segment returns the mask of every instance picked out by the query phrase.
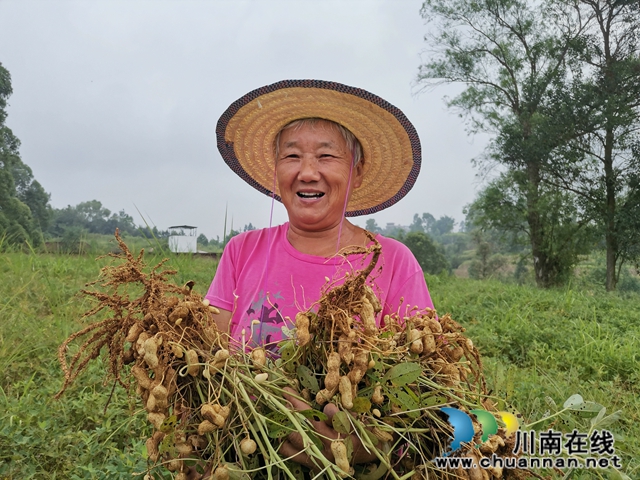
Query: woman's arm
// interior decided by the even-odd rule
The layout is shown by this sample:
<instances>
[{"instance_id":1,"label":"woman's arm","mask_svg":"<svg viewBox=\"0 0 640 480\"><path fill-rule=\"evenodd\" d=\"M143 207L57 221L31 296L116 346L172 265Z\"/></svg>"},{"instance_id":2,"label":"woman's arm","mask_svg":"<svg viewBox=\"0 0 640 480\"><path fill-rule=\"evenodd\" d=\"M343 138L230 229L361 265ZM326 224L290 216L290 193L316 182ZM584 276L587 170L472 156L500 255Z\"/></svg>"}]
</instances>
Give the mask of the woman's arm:
<instances>
[{"instance_id":1,"label":"woman's arm","mask_svg":"<svg viewBox=\"0 0 640 480\"><path fill-rule=\"evenodd\" d=\"M219 308L218 309L220 313L216 314L212 314L215 323L220 333L225 333L230 334L230 323L233 312Z\"/></svg>"}]
</instances>

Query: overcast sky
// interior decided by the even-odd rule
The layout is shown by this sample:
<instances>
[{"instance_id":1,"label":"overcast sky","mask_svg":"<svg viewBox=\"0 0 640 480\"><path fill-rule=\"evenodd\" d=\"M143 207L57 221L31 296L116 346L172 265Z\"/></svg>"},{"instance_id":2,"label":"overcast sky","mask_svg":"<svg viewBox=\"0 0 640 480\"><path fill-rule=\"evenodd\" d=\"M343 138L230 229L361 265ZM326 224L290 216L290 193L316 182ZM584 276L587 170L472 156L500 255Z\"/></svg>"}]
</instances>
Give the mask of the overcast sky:
<instances>
[{"instance_id":1,"label":"overcast sky","mask_svg":"<svg viewBox=\"0 0 640 480\"><path fill-rule=\"evenodd\" d=\"M397 204L373 216L379 224L410 224L414 213L429 212L435 216L450 215L460 222L463 207L475 198L479 185L470 161L484 149L486 137L467 137L463 120L447 109L442 97L460 92L460 87L444 86L420 94L415 82L427 27L419 14L420 0L320 0L98 1L62 1L0 0L0 61L11 74L14 93L9 101L7 124L21 141L21 156L48 193L56 209L94 199L113 211L125 210L141 225L144 219L162 230L173 224L190 224L209 237L222 236L226 203L236 230L249 223L261 228L269 225L271 200L244 183L224 163L216 148L215 129L219 116L234 101L251 90L284 79L310 78L335 81L368 90L401 109L415 126L422 142L422 171L412 191ZM286 210L276 202L273 224L286 222ZM354 222L363 226L369 217L357 217Z\"/></svg>"}]
</instances>

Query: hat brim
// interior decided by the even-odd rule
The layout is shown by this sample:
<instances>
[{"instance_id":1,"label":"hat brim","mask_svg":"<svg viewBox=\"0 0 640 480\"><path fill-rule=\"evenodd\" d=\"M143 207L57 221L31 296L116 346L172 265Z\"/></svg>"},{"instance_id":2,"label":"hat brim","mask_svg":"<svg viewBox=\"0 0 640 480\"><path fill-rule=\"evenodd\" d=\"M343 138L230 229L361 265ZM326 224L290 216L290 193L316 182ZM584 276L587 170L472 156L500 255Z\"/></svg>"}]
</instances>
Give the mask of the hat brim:
<instances>
[{"instance_id":1,"label":"hat brim","mask_svg":"<svg viewBox=\"0 0 640 480\"><path fill-rule=\"evenodd\" d=\"M337 83L318 80L285 80L252 91L233 103L220 117L216 129L218 148L224 160L234 172L256 189L281 201L278 188L274 181L275 164L273 142L278 132L290 122L302 118L323 118L340 124L353 133L362 145L364 161L364 172L362 185L353 191L346 210L346 216L368 215L389 207L404 197L413 186L420 170L421 160L420 140L414 127L400 110L379 97L364 90Z\"/></svg>"}]
</instances>

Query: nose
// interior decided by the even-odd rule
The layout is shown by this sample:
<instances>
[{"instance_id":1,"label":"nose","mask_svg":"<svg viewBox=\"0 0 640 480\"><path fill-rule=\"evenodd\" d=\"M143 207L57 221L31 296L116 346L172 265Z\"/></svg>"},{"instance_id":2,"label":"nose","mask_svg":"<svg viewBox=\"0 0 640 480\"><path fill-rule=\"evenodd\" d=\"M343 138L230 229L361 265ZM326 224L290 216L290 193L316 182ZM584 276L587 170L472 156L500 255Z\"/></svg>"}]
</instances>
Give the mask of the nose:
<instances>
[{"instance_id":1,"label":"nose","mask_svg":"<svg viewBox=\"0 0 640 480\"><path fill-rule=\"evenodd\" d=\"M311 156L303 156L300 163L300 169L298 173L298 180L304 182L312 182L320 180L320 176L318 167L318 163L317 159Z\"/></svg>"}]
</instances>

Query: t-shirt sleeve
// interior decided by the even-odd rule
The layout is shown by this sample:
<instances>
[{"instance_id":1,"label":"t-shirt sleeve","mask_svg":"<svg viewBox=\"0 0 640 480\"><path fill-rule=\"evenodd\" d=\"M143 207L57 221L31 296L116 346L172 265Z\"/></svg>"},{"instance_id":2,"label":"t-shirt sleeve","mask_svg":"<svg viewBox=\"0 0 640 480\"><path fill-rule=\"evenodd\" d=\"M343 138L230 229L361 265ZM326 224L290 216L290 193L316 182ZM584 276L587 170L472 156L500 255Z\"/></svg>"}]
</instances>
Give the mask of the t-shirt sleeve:
<instances>
[{"instance_id":1,"label":"t-shirt sleeve","mask_svg":"<svg viewBox=\"0 0 640 480\"><path fill-rule=\"evenodd\" d=\"M210 301L210 304L219 308L233 312L234 311L236 286L237 280L235 260L236 254L236 246L232 239L225 248L220 260L213 280L205 297Z\"/></svg>"},{"instance_id":2,"label":"t-shirt sleeve","mask_svg":"<svg viewBox=\"0 0 640 480\"><path fill-rule=\"evenodd\" d=\"M412 252L406 246L399 242L391 239L386 239L382 250L387 249L388 259L389 264L384 266L391 269L393 273L393 279L389 285L386 302L387 311L383 308L383 314L398 312L401 318L409 315L409 310L416 306L421 310L425 308L434 308L432 300L425 280L424 273Z\"/></svg>"},{"instance_id":3,"label":"t-shirt sleeve","mask_svg":"<svg viewBox=\"0 0 640 480\"><path fill-rule=\"evenodd\" d=\"M399 313L401 317L408 315L410 309L416 306L421 310L425 308L434 308L433 304L425 279L423 271L419 270L408 277L394 292L390 292L389 301L390 305L396 305L400 307Z\"/></svg>"}]
</instances>

